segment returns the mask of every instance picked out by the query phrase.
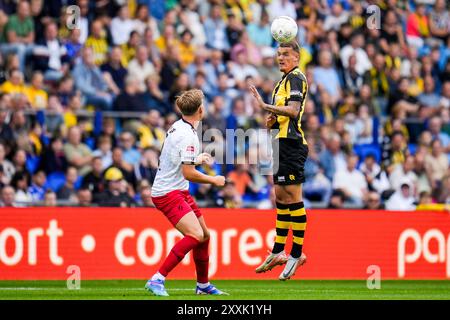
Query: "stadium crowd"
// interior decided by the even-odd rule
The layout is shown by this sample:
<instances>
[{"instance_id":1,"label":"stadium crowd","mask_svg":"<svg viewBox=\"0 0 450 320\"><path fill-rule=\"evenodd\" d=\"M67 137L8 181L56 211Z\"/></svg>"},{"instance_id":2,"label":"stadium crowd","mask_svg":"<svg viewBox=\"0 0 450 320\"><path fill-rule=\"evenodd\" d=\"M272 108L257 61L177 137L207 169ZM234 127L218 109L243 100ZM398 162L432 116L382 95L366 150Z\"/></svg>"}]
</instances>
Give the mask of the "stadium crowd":
<instances>
[{"instance_id":1,"label":"stadium crowd","mask_svg":"<svg viewBox=\"0 0 450 320\"><path fill-rule=\"evenodd\" d=\"M289 0L114 0L89 1L51 0L0 0L0 198L3 206L54 205L103 206L152 206L150 194L166 130L180 117L173 103L180 92L192 88L204 90L207 115L202 125L202 132L214 127L222 133L213 140L216 147L233 153L235 159L248 159L263 147L262 143L246 143L230 150L226 144L225 130L263 128L264 116L249 93L248 84L255 84L266 101L270 103L272 90L281 76L276 63L276 46L270 34L270 23L276 16L289 15L299 23L298 41L301 45L301 68L308 80L309 92L302 120L309 146L304 192L307 206L338 208L346 207L376 209L407 210L450 202L450 14L445 0L411 1ZM225 174L230 182L220 191L207 185L191 185L191 191L203 206L234 208L246 207L271 208L274 202L271 177L261 173L262 162L204 165L203 172Z\"/></svg>"}]
</instances>

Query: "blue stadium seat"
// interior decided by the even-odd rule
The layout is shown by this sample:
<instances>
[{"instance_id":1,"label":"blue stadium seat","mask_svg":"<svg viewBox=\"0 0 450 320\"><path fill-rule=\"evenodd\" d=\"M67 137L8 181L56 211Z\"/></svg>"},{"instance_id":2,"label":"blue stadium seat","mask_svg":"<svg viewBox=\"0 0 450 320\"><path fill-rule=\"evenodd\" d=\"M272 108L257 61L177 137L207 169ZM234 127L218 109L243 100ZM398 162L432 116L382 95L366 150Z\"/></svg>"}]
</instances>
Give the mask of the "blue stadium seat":
<instances>
[{"instance_id":1,"label":"blue stadium seat","mask_svg":"<svg viewBox=\"0 0 450 320\"><path fill-rule=\"evenodd\" d=\"M83 178L82 176L78 176L77 181L76 181L74 186L75 188L75 190L77 190L81 188L83 182Z\"/></svg>"},{"instance_id":2,"label":"blue stadium seat","mask_svg":"<svg viewBox=\"0 0 450 320\"><path fill-rule=\"evenodd\" d=\"M39 166L40 162L40 157L38 156L27 156L26 163L26 167L28 171L28 172L32 173L32 174L36 172Z\"/></svg>"},{"instance_id":3,"label":"blue stadium seat","mask_svg":"<svg viewBox=\"0 0 450 320\"><path fill-rule=\"evenodd\" d=\"M42 136L40 137L43 144L43 145L48 146L50 145L50 140L51 140L49 136L42 134L44 135L40 135Z\"/></svg>"},{"instance_id":4,"label":"blue stadium seat","mask_svg":"<svg viewBox=\"0 0 450 320\"><path fill-rule=\"evenodd\" d=\"M415 155L417 147L417 145L413 143L409 143L411 144L408 144L408 148L411 155Z\"/></svg>"},{"instance_id":5,"label":"blue stadium seat","mask_svg":"<svg viewBox=\"0 0 450 320\"><path fill-rule=\"evenodd\" d=\"M270 198L270 190L269 186L264 186L259 192L255 193L247 193L243 195L242 200L245 202L256 202L265 200Z\"/></svg>"},{"instance_id":6,"label":"blue stadium seat","mask_svg":"<svg viewBox=\"0 0 450 320\"><path fill-rule=\"evenodd\" d=\"M46 187L47 188L49 188L55 192L56 192L64 185L66 180L64 172L53 172L47 176Z\"/></svg>"},{"instance_id":7,"label":"blue stadium seat","mask_svg":"<svg viewBox=\"0 0 450 320\"><path fill-rule=\"evenodd\" d=\"M95 150L95 139L91 137L88 138L84 140L86 141L84 141L87 146L92 150Z\"/></svg>"},{"instance_id":8,"label":"blue stadium seat","mask_svg":"<svg viewBox=\"0 0 450 320\"><path fill-rule=\"evenodd\" d=\"M96 111L98 112L95 112L94 122L94 126L93 133L96 137L100 135L102 131L103 119L103 115L101 111Z\"/></svg>"},{"instance_id":9,"label":"blue stadium seat","mask_svg":"<svg viewBox=\"0 0 450 320\"><path fill-rule=\"evenodd\" d=\"M193 195L195 195L197 192L199 188L199 184L195 183L189 182L189 193Z\"/></svg>"},{"instance_id":10,"label":"blue stadium seat","mask_svg":"<svg viewBox=\"0 0 450 320\"><path fill-rule=\"evenodd\" d=\"M38 110L36 113L36 119L38 123L42 126L46 125L45 124L45 114L43 110Z\"/></svg>"},{"instance_id":11,"label":"blue stadium seat","mask_svg":"<svg viewBox=\"0 0 450 320\"><path fill-rule=\"evenodd\" d=\"M373 154L374 155L377 162L381 162L381 153L380 146L376 144L362 144L360 145L354 145L353 149L356 154L358 155L360 162L364 161L365 157L369 155L369 154Z\"/></svg>"}]
</instances>

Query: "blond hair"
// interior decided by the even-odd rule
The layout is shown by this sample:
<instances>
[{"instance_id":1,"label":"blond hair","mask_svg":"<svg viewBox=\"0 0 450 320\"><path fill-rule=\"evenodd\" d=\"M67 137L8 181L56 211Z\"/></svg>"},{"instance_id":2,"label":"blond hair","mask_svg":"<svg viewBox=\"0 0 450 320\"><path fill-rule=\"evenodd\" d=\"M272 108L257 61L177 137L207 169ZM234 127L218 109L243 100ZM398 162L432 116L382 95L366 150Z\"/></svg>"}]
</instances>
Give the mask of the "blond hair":
<instances>
[{"instance_id":1,"label":"blond hair","mask_svg":"<svg viewBox=\"0 0 450 320\"><path fill-rule=\"evenodd\" d=\"M201 105L204 97L202 90L194 89L182 92L176 99L176 104L179 109L183 115L189 116L195 114Z\"/></svg>"}]
</instances>

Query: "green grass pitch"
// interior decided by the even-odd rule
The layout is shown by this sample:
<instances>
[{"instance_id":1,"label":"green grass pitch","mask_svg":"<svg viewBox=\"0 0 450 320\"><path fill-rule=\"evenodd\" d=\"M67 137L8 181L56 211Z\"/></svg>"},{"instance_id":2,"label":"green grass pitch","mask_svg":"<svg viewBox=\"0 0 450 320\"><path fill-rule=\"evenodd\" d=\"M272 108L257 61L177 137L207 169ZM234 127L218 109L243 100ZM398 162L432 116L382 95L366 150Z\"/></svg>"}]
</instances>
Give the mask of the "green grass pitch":
<instances>
[{"instance_id":1,"label":"green grass pitch","mask_svg":"<svg viewBox=\"0 0 450 320\"><path fill-rule=\"evenodd\" d=\"M111 300L171 299L180 300L205 300L209 299L220 300L230 299L235 300L272 300L276 299L291 300L355 299L359 300L370 299L381 299L385 300L402 299L450 299L450 281L381 281L381 289L368 289L365 281L341 281L325 280L321 281L303 280L291 280L286 282L263 280L217 280L212 282L219 288L229 293L229 296L198 296L194 295L195 280L166 280L166 288L171 297L163 298L153 296L144 290L145 280L114 280L92 281L81 281L81 288L77 290L67 290L65 281L0 281L0 300L11 299L18 299L23 300L28 299L59 300L74 299L89 300L94 299Z\"/></svg>"}]
</instances>

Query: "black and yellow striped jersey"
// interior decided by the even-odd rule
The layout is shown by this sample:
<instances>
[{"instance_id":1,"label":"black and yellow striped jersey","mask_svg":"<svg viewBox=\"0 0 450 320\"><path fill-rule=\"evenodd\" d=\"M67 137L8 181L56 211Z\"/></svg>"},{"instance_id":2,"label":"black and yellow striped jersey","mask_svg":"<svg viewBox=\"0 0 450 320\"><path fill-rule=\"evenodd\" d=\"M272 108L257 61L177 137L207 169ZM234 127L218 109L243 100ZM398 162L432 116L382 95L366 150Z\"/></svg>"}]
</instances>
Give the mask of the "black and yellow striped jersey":
<instances>
[{"instance_id":1,"label":"black and yellow striped jersey","mask_svg":"<svg viewBox=\"0 0 450 320\"><path fill-rule=\"evenodd\" d=\"M106 37L98 38L97 38L93 36L89 36L86 41L85 43L85 47L91 47L93 51L95 64L99 66L100 65L106 62L108 53L108 43L106 39Z\"/></svg>"},{"instance_id":2,"label":"black and yellow striped jersey","mask_svg":"<svg viewBox=\"0 0 450 320\"><path fill-rule=\"evenodd\" d=\"M284 75L283 76L274 89L272 95L272 105L282 108L283 106L287 106L290 101L299 101L301 105L299 115L295 119L285 116L277 115L277 120L271 129L278 129L279 131L274 138L284 138L301 140L305 146L307 143L301 127L301 117L303 115L308 88L307 81L305 76L297 66L294 69Z\"/></svg>"}]
</instances>

